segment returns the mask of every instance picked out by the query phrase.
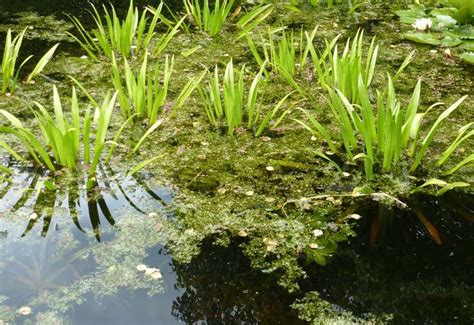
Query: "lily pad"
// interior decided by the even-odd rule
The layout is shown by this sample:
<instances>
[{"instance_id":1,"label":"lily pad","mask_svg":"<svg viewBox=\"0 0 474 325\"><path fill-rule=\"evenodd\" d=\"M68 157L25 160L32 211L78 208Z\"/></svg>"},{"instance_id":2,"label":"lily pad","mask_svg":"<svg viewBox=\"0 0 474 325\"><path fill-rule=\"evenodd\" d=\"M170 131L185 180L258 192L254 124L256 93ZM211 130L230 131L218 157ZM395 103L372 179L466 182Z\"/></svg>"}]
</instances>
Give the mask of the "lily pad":
<instances>
[{"instance_id":1,"label":"lily pad","mask_svg":"<svg viewBox=\"0 0 474 325\"><path fill-rule=\"evenodd\" d=\"M405 33L404 35L403 33L403 38L417 43L423 44L436 45L440 45L441 41L437 35L429 33Z\"/></svg>"},{"instance_id":2,"label":"lily pad","mask_svg":"<svg viewBox=\"0 0 474 325\"><path fill-rule=\"evenodd\" d=\"M465 26L458 27L458 28L447 31L445 33L450 36L459 38L464 39L474 39L474 29L473 27L469 25L465 25Z\"/></svg>"},{"instance_id":3,"label":"lily pad","mask_svg":"<svg viewBox=\"0 0 474 325\"><path fill-rule=\"evenodd\" d=\"M401 18L421 18L425 16L425 9L423 6L419 6L411 5L409 10L399 10L395 11L395 14Z\"/></svg>"},{"instance_id":4,"label":"lily pad","mask_svg":"<svg viewBox=\"0 0 474 325\"><path fill-rule=\"evenodd\" d=\"M458 46L464 42L458 38L454 38L447 36L445 38L441 39L440 44L441 46L446 47L453 47Z\"/></svg>"},{"instance_id":5,"label":"lily pad","mask_svg":"<svg viewBox=\"0 0 474 325\"><path fill-rule=\"evenodd\" d=\"M417 43L424 44L433 45L437 45L445 47L453 47L462 44L462 42L460 39L451 37L445 37L441 39L439 34L425 33L403 33L403 38Z\"/></svg>"},{"instance_id":6,"label":"lily pad","mask_svg":"<svg viewBox=\"0 0 474 325\"><path fill-rule=\"evenodd\" d=\"M474 40L464 40L463 43L462 48L468 51L474 51Z\"/></svg>"},{"instance_id":7,"label":"lily pad","mask_svg":"<svg viewBox=\"0 0 474 325\"><path fill-rule=\"evenodd\" d=\"M456 13L456 9L451 7L446 7L448 8L437 8L431 11L429 15L436 16L440 15L445 16L449 16L454 17L452 16Z\"/></svg>"},{"instance_id":8,"label":"lily pad","mask_svg":"<svg viewBox=\"0 0 474 325\"><path fill-rule=\"evenodd\" d=\"M474 65L474 53L472 52L465 52L467 53L463 53L460 57L464 62L469 64Z\"/></svg>"}]
</instances>

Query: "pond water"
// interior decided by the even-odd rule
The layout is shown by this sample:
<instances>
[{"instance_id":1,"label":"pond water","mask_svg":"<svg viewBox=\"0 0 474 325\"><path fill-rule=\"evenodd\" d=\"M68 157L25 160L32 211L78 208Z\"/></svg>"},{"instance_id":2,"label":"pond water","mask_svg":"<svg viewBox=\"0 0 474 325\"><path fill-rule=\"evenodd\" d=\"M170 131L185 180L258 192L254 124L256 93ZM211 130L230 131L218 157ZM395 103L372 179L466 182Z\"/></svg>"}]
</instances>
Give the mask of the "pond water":
<instances>
[{"instance_id":1,"label":"pond water","mask_svg":"<svg viewBox=\"0 0 474 325\"><path fill-rule=\"evenodd\" d=\"M79 194L66 196L53 192L52 200L41 196L48 189L35 187L41 175L30 170L17 170L12 183L3 184L0 206L3 210L0 220L0 298L5 297L0 308L4 321L18 323L62 321L60 323L87 324L141 324L158 323L162 324L206 322L211 323L230 321L247 322L294 323L299 321L289 308L289 296L268 276L250 270L248 261L236 247L221 248L205 243L202 253L187 265L175 265L171 256L163 247L164 242L159 233L163 219L172 217L163 210L163 205L173 203L170 189L144 189L146 181L130 178L98 176L98 196L87 198L87 190L79 190ZM137 269L140 264L159 269L160 278L156 279ZM18 316L22 307L31 307L31 314ZM22 214L32 215L37 210L33 218L21 218ZM71 214L71 206L78 215Z\"/></svg>"},{"instance_id":2,"label":"pond water","mask_svg":"<svg viewBox=\"0 0 474 325\"><path fill-rule=\"evenodd\" d=\"M313 323L474 324L474 217L472 193L457 191L442 197L426 195L401 196L408 207L380 203L380 196L352 197L363 172L359 165L333 159L344 169L346 176L342 177L307 149L315 144L315 139L293 127L272 130L259 139L240 129L234 139L227 139L224 131L207 128L205 116L192 103L182 116L162 127L134 160L117 158L109 165L100 165L95 179L88 178L85 166L79 166L78 171L51 173L35 167L26 167L1 152L0 163L14 171L8 181L2 178L0 185L0 324L288 324ZM16 97L0 96L0 108L11 109L29 121L33 116L27 104L34 100L50 103L50 84L55 83L63 94L72 84L67 75L79 76L98 95L109 91L108 66L80 57L85 53L64 32L73 30L66 14L77 15L87 27L93 23L85 9L85 1L11 1L7 4L0 0L0 49L4 46L6 29L32 25L20 56L43 53L59 40L58 57L34 84L21 86ZM281 10L270 24L314 28L314 20L321 24L321 45L324 37L334 37L338 32L350 34L361 28L381 42L381 64L388 69L396 69L413 46L400 41L401 26L392 13L396 2L373 1L374 9L350 18L345 7L293 17L294 12ZM450 102L473 90L472 67L462 66L425 46L417 48L419 56L401 77L402 96L408 96L413 89L407 86L421 74L428 86L423 92L427 103L442 101ZM180 35L170 44L170 53L176 55L176 71L184 71L177 80L178 89L189 73L212 68L233 56L235 65L254 60L245 44L236 42L230 46L227 37L236 31L233 25L213 39L202 33ZM315 228L324 223L324 232L342 233L340 214L356 216L350 226L357 236L333 242L338 251L328 253L327 266L317 265L300 252L313 243ZM410 181L385 175L369 185L404 188ZM158 154L165 158L132 176L125 171ZM455 122L472 120L473 98L468 98L464 109L452 116ZM118 151L124 157L128 154L125 143L136 141L142 124L127 133ZM289 88L280 79L269 92L272 99ZM196 57L186 57L183 51L197 47ZM168 1L172 8L180 8L182 1ZM116 8L122 13L129 5L121 2ZM290 289L285 285L288 278L298 286ZM472 173L466 172L465 181L472 181ZM328 211L338 217L326 220ZM313 79L314 70L302 79ZM414 1L399 1L401 7Z\"/></svg>"}]
</instances>

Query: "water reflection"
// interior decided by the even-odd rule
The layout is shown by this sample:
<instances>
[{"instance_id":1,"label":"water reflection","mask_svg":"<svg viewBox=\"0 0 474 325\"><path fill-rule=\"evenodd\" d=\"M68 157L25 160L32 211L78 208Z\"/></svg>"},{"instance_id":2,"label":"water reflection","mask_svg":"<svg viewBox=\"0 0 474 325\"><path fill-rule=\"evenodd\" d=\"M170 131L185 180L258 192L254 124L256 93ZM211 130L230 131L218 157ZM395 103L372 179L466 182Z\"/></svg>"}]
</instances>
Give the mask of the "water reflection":
<instances>
[{"instance_id":1,"label":"water reflection","mask_svg":"<svg viewBox=\"0 0 474 325\"><path fill-rule=\"evenodd\" d=\"M163 188L155 190L151 189L144 180L136 176L132 176L116 173L109 167L101 166L95 179L86 179L70 175L53 175L48 171L20 168L11 161L6 166L14 171L14 176L0 184L0 214L7 215L28 215L29 219L22 236L27 234L41 223L41 235L46 236L51 227L54 216L69 216L79 231L84 232L86 227L92 229L98 241L101 241L101 225L107 225L114 226L116 222L114 214L123 214L124 211L131 210L135 213L143 215L147 212L161 210L171 203L172 195L169 189Z\"/></svg>"},{"instance_id":2,"label":"water reflection","mask_svg":"<svg viewBox=\"0 0 474 325\"><path fill-rule=\"evenodd\" d=\"M303 324L289 307L293 298L282 288L278 286L274 276L251 270L250 263L236 243L227 248L213 245L209 242L203 242L201 254L193 259L190 264L176 265L177 285L186 289L184 293L173 302L173 315L188 324L204 323L209 324Z\"/></svg>"}]
</instances>

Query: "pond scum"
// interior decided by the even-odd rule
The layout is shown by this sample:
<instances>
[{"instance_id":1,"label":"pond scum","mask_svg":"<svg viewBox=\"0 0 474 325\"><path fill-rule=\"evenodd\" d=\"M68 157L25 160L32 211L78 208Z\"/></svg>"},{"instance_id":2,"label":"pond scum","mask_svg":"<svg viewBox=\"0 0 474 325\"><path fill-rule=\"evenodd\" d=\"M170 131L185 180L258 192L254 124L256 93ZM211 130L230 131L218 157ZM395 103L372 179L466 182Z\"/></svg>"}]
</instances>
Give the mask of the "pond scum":
<instances>
[{"instance_id":1,"label":"pond scum","mask_svg":"<svg viewBox=\"0 0 474 325\"><path fill-rule=\"evenodd\" d=\"M0 324L68 322L66 314L91 296L116 296L121 288L144 290L151 296L163 292L163 273L144 262L149 249L162 244L172 256L184 284L197 274L190 271L190 265L209 270L196 261L216 262L206 252L213 246L226 247L248 263L249 277L263 271L286 292L285 302L302 321L316 324L349 323L472 323L474 319L473 256L468 247L473 244L472 178L474 165L473 74L474 4L469 1L416 1L410 4L379 1L267 1L253 2L184 0L177 3L86 4L88 11L59 5L55 16L19 11L13 4L0 15L2 43L0 110L1 189L0 222L7 237L1 247L10 247L44 223L39 235L27 245L41 252L42 260L17 261L16 250L2 252L0 274L24 272L17 282L26 287L15 297L7 296L17 289L0 280ZM79 244L80 240L47 234L67 224L58 214L67 214L89 244ZM123 207L115 223L104 198L116 197L113 187L142 217ZM286 323L284 319L264 315L221 317L220 322ZM138 203L127 195L138 187L162 203L153 205L141 195ZM98 208L112 227L104 230L105 244L94 245L101 237ZM78 217L88 205L92 231L84 230ZM173 194L171 201L153 193L152 187L168 188ZM67 260L66 266L42 265L47 254L53 260ZM209 315L195 318L183 314L182 321L213 321ZM23 271L11 271L14 263ZM93 258L95 267L84 262ZM47 245L57 246L51 254Z\"/></svg>"}]
</instances>

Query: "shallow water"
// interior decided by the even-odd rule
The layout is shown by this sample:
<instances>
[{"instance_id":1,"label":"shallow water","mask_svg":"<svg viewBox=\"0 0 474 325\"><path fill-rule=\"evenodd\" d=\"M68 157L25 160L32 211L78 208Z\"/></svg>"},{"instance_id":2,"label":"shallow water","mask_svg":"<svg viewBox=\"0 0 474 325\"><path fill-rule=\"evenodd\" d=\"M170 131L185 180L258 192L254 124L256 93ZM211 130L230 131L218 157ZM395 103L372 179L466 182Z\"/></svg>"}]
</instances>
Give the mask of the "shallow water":
<instances>
[{"instance_id":1,"label":"shallow water","mask_svg":"<svg viewBox=\"0 0 474 325\"><path fill-rule=\"evenodd\" d=\"M34 171L17 169L11 184L5 183L1 199L0 237L0 298L4 297L0 311L4 321L18 323L58 321L76 324L140 324L157 323L164 324L200 322L211 323L225 321L260 322L299 322L289 308L289 296L269 277L250 270L248 261L236 247L226 249L209 246L187 266L175 265L171 256L163 248L163 242L159 234L161 221L171 216L162 208L172 203L172 192L165 188L154 189L144 188L146 181L115 174L111 177L98 176L97 193L93 198L87 197L88 191L75 188L61 193L52 192L49 200L41 195L49 190L40 187L39 192L23 199L29 192L37 190L42 176ZM163 279L153 279L136 269L140 263L160 270ZM33 309L30 315L19 315L19 310L23 305ZM33 212L37 210L37 219L28 218ZM69 196L64 193L80 192ZM70 215L73 210L78 215Z\"/></svg>"}]
</instances>

